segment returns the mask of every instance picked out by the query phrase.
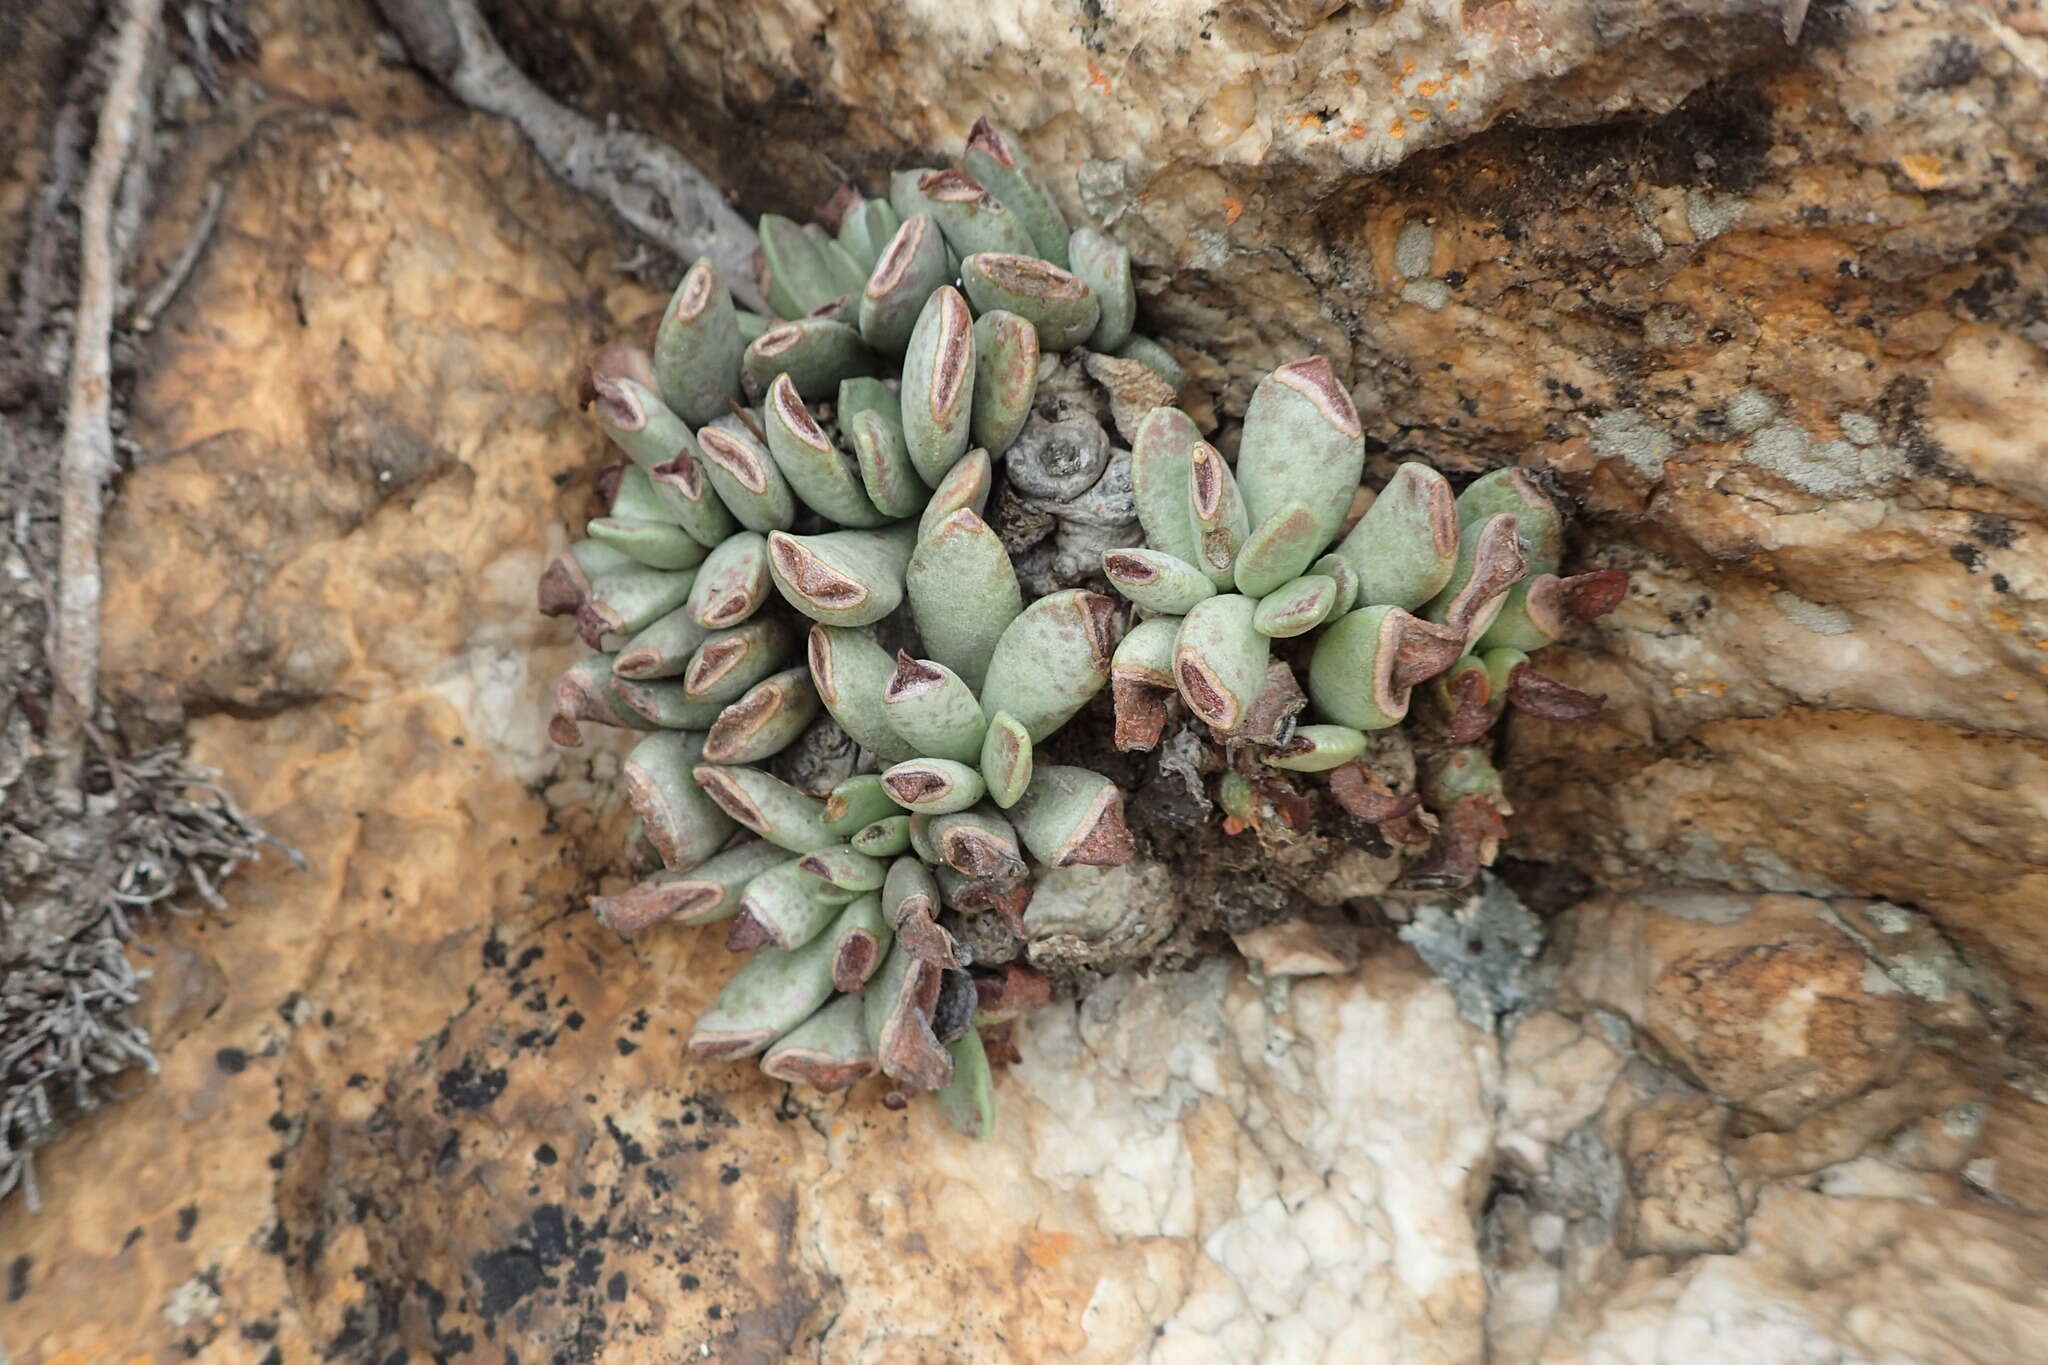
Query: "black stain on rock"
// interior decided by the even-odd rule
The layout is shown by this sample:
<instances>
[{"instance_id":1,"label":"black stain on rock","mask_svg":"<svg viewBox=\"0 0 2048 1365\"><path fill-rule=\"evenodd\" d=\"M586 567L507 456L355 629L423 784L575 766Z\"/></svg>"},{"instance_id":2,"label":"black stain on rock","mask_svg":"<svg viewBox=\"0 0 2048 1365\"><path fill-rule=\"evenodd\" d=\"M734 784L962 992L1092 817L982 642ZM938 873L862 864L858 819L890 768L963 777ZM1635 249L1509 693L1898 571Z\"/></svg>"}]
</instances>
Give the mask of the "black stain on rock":
<instances>
[{"instance_id":1,"label":"black stain on rock","mask_svg":"<svg viewBox=\"0 0 2048 1365\"><path fill-rule=\"evenodd\" d=\"M537 1290L562 1286L565 1266L567 1288L585 1290L594 1288L601 1278L604 1254L601 1243L609 1234L609 1220L600 1217L594 1225L567 1214L561 1205L550 1203L538 1207L516 1228L511 1246L481 1254L472 1259L472 1269L482 1286L480 1313L487 1319L507 1312Z\"/></svg>"},{"instance_id":2,"label":"black stain on rock","mask_svg":"<svg viewBox=\"0 0 2048 1365\"><path fill-rule=\"evenodd\" d=\"M439 1083L439 1093L444 1101L458 1110L473 1110L489 1105L505 1090L508 1078L504 1068L480 1070L473 1059L465 1058L460 1065L443 1073Z\"/></svg>"},{"instance_id":3,"label":"black stain on rock","mask_svg":"<svg viewBox=\"0 0 2048 1365\"><path fill-rule=\"evenodd\" d=\"M607 1132L619 1146L621 1157L627 1166L637 1166L647 1162L649 1157L643 1146L636 1140L619 1128L611 1116L607 1115L603 1121Z\"/></svg>"}]
</instances>

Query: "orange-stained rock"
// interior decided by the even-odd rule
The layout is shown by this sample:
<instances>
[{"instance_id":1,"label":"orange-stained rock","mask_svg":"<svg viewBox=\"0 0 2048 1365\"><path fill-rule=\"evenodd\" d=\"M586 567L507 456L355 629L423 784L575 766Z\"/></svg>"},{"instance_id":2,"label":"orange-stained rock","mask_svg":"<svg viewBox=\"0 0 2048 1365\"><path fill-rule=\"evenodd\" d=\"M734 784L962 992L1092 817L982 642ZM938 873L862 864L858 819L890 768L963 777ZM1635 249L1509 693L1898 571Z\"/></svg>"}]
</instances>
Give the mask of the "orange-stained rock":
<instances>
[{"instance_id":1,"label":"orange-stained rock","mask_svg":"<svg viewBox=\"0 0 2048 1365\"><path fill-rule=\"evenodd\" d=\"M806 209L841 169L863 181L949 154L984 107L1015 127L1073 216L1111 222L1135 250L1146 321L1188 365L1188 401L1224 450L1262 367L1328 351L1368 425L1375 481L1408 457L1460 474L1516 462L1551 480L1582 512L1575 565L1630 569L1632 597L1542 667L1610 699L1595 722L1508 721L1513 858L1557 864L1611 893L1554 918L1557 995L1487 1038L1373 921L1330 941L1252 930L1271 967L1357 969L1257 988L1225 962L1110 982L1023 1025L990 1143L960 1144L929 1109L795 1095L745 1067L688 1062L677 1043L732 964L711 933L610 937L583 908L623 867L614 736L561 756L540 725L569 632L533 614L533 577L583 516L604 443L571 409L570 374L591 345L644 338L659 298L612 220L550 179L513 130L455 109L382 51L371 6L256 5L265 56L166 169L144 258L170 260L216 172L228 185L215 241L142 352L131 434L147 455L113 504L107 534L106 687L137 733L191 723L198 754L311 866L245 873L227 911L153 930L146 1005L164 1067L43 1157L44 1215L0 1206L10 1361L346 1359L869 1360L1406 1360L2019 1359L2042 1336L2044 1173L2032 1024L2048 1001L2048 709L2038 186L2048 141L2040 24L1977 4L1262 5L1195 27L1178 5L584 4L490 5L514 53L575 104L624 115L702 156L751 209ZM1331 901L1379 889L1380 861L1329 858Z\"/></svg>"}]
</instances>

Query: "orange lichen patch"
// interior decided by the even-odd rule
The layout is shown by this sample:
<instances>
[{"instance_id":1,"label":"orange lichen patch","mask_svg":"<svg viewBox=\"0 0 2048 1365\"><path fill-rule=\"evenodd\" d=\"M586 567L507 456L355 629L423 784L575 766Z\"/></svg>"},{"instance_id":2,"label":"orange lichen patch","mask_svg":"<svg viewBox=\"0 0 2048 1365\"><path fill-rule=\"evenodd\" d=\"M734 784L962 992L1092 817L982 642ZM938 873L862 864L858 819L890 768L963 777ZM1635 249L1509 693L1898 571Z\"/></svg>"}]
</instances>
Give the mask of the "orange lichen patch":
<instances>
[{"instance_id":1,"label":"orange lichen patch","mask_svg":"<svg viewBox=\"0 0 2048 1365\"><path fill-rule=\"evenodd\" d=\"M1356 85L1360 82L1360 73L1355 70L1348 70L1343 73L1343 77L1347 84Z\"/></svg>"},{"instance_id":2,"label":"orange lichen patch","mask_svg":"<svg viewBox=\"0 0 2048 1365\"><path fill-rule=\"evenodd\" d=\"M1319 113L1314 111L1306 111L1289 117L1287 122L1297 128L1322 127L1324 122L1323 116Z\"/></svg>"},{"instance_id":3,"label":"orange lichen patch","mask_svg":"<svg viewBox=\"0 0 2048 1365\"><path fill-rule=\"evenodd\" d=\"M1411 121L1418 122L1423 121L1427 116L1427 110L1420 108L1413 108L1408 113L1408 117Z\"/></svg>"},{"instance_id":4,"label":"orange lichen patch","mask_svg":"<svg viewBox=\"0 0 2048 1365\"><path fill-rule=\"evenodd\" d=\"M1101 71L1092 60L1087 61L1088 83L1104 95L1110 95L1113 91L1113 86L1106 74Z\"/></svg>"},{"instance_id":5,"label":"orange lichen patch","mask_svg":"<svg viewBox=\"0 0 2048 1365\"><path fill-rule=\"evenodd\" d=\"M1680 671L1674 674L1674 685L1670 692L1675 700L1690 694L1702 694L1717 697L1725 696L1729 690L1729 684L1717 678L1710 678L1694 682L1685 671Z\"/></svg>"},{"instance_id":6,"label":"orange lichen patch","mask_svg":"<svg viewBox=\"0 0 2048 1365\"><path fill-rule=\"evenodd\" d=\"M1035 1233L1025 1247L1025 1256L1037 1267L1043 1269L1053 1268L1070 1253L1074 1245L1074 1238L1068 1233L1053 1231Z\"/></svg>"},{"instance_id":7,"label":"orange lichen patch","mask_svg":"<svg viewBox=\"0 0 2048 1365\"><path fill-rule=\"evenodd\" d=\"M1366 128L1364 124L1359 122L1353 122L1347 128L1343 135L1346 140L1359 140L1366 136Z\"/></svg>"},{"instance_id":8,"label":"orange lichen patch","mask_svg":"<svg viewBox=\"0 0 2048 1365\"><path fill-rule=\"evenodd\" d=\"M1897 163L1918 188L1925 190L1939 188L1947 179L1939 157L1926 153L1911 153L1898 156Z\"/></svg>"},{"instance_id":9,"label":"orange lichen patch","mask_svg":"<svg viewBox=\"0 0 2048 1365\"><path fill-rule=\"evenodd\" d=\"M1455 112L1459 106L1459 101L1454 98L1445 105L1445 113Z\"/></svg>"},{"instance_id":10,"label":"orange lichen patch","mask_svg":"<svg viewBox=\"0 0 2048 1365\"><path fill-rule=\"evenodd\" d=\"M1415 94L1425 97L1433 97L1443 89L1443 82L1439 80L1426 80L1418 83Z\"/></svg>"},{"instance_id":11,"label":"orange lichen patch","mask_svg":"<svg viewBox=\"0 0 2048 1365\"><path fill-rule=\"evenodd\" d=\"M1233 196L1225 196L1223 200L1224 214L1226 225L1233 225L1241 218L1245 206L1243 200Z\"/></svg>"},{"instance_id":12,"label":"orange lichen patch","mask_svg":"<svg viewBox=\"0 0 2048 1365\"><path fill-rule=\"evenodd\" d=\"M1413 57L1409 57L1404 60L1401 70L1401 74L1404 78L1410 75L1415 71L1417 63Z\"/></svg>"},{"instance_id":13,"label":"orange lichen patch","mask_svg":"<svg viewBox=\"0 0 2048 1365\"><path fill-rule=\"evenodd\" d=\"M1406 134L1406 124L1397 117L1390 126L1389 131L1391 137L1398 140L1404 138Z\"/></svg>"}]
</instances>

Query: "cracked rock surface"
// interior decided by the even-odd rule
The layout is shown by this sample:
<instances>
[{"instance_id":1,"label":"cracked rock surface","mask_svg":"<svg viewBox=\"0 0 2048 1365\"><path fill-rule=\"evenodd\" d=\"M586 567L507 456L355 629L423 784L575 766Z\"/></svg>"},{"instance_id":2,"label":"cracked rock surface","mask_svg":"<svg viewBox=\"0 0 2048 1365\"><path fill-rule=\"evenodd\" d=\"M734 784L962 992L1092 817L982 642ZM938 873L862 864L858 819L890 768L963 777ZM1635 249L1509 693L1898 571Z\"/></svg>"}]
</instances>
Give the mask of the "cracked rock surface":
<instances>
[{"instance_id":1,"label":"cracked rock surface","mask_svg":"<svg viewBox=\"0 0 2048 1365\"><path fill-rule=\"evenodd\" d=\"M106 687L138 734L189 723L196 751L310 867L264 864L236 879L232 910L153 931L145 1012L165 1069L45 1154L42 1216L0 1206L0 1342L13 1365L130 1361L836 1361L1960 1362L2006 1365L2047 1339L2048 1091L2037 1015L2048 1004L2047 339L2048 26L2025 4L1268 2L1205 13L1157 2L981 6L503 0L488 7L512 54L578 108L627 112L700 159L752 209L807 210L839 169L863 179L954 147L984 107L1021 132L1074 215L1110 223L1135 249L1147 323L1175 346L1223 449L1260 370L1313 349L1333 356L1367 420L1376 479L1409 457L1461 474L1520 461L1578 504L1577 564L1631 569L1631 599L1545 666L1610 701L1595 723L1511 722L1509 876L1528 905L1459 958L1477 903L1244 926L1235 958L1110 981L1024 1025L994 1140L967 1147L930 1110L793 1094L746 1068L686 1060L679 1039L735 963L710 934L608 935L583 900L623 882L614 743L561 754L544 742L545 695L574 646L532 610L533 579L583 510L602 441L572 410L573 366L598 341L647 333L664 274L598 209L551 181L513 129L456 109L384 52L372 6L268 0L252 8L264 53L216 110L193 99L147 253L173 256L215 175L227 181L219 231L143 352L132 433L153 458L122 485L107 531Z\"/></svg>"}]
</instances>

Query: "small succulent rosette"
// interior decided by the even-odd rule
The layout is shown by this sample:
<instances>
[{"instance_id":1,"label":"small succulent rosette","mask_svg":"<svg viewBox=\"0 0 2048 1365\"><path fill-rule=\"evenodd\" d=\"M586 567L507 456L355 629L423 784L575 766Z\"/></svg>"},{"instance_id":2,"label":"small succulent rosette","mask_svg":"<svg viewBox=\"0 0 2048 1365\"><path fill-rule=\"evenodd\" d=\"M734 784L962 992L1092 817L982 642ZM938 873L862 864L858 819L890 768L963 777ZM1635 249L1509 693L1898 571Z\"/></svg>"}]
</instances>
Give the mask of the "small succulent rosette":
<instances>
[{"instance_id":1,"label":"small succulent rosette","mask_svg":"<svg viewBox=\"0 0 2048 1365\"><path fill-rule=\"evenodd\" d=\"M1232 465L1181 410L1162 406L1146 415L1133 442L1131 476L1145 545L1105 552L1102 572L1142 618L1123 638L1111 666L1118 747L1133 751L1157 747L1177 705L1206 726L1224 758L1217 795L1233 831L1298 820L1307 807L1284 774L1324 773L1333 799L1400 847L1434 849L1407 877L1410 887L1464 885L1493 857L1510 809L1482 741L1507 704L1559 720L1591 717L1603 700L1533 671L1528 655L1618 604L1627 588L1624 570L1558 577L1565 522L1556 504L1520 469L1486 473L1456 495L1444 475L1418 462L1403 463L1375 494L1361 488L1366 459L1363 425L1324 357L1280 365L1252 392ZM1416 689L1427 684L1433 723L1422 737L1425 771L1418 789L1404 792L1373 761L1377 737L1408 722Z\"/></svg>"}]
</instances>

